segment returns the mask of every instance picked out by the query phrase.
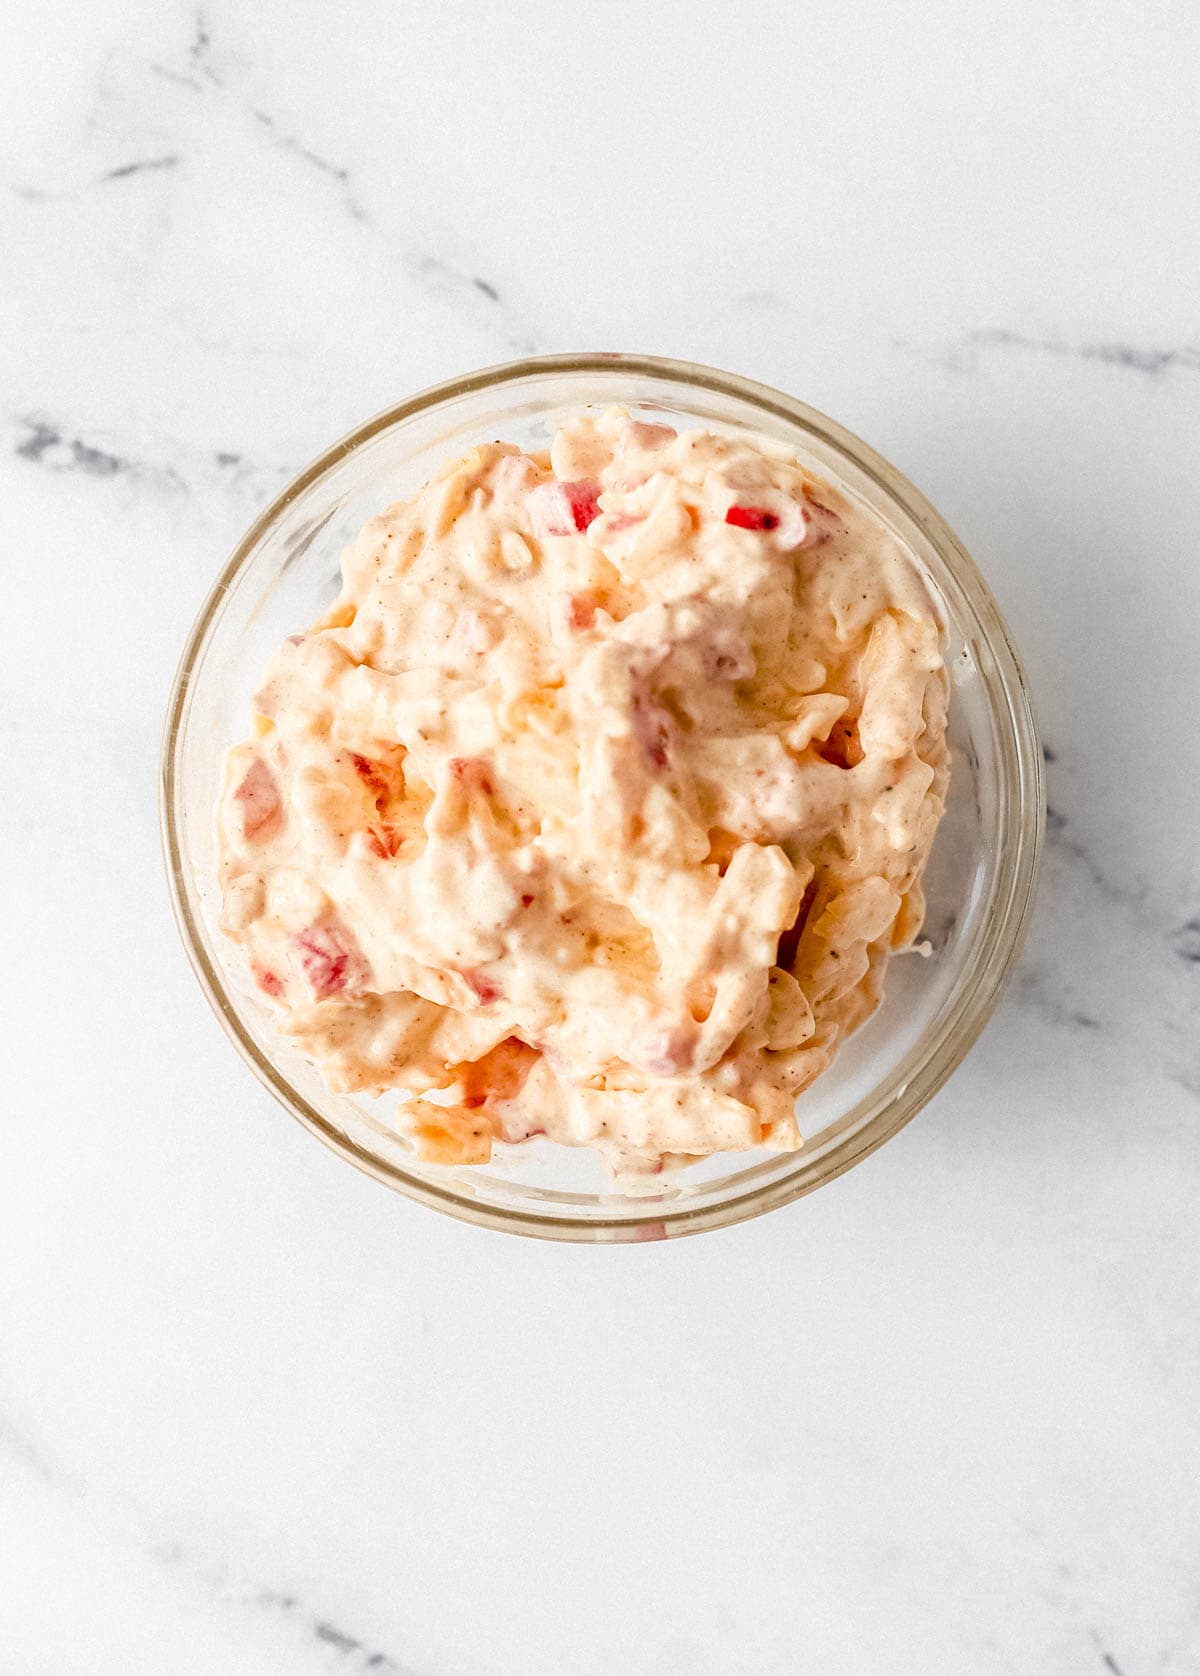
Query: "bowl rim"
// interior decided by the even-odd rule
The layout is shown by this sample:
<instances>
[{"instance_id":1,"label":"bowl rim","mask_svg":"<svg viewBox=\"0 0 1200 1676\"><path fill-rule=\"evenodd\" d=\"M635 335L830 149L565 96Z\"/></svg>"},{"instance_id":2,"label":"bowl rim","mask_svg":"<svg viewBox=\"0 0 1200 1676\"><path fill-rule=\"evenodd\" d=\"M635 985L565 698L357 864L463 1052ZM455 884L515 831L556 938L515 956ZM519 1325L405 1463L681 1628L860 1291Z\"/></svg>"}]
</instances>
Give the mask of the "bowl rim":
<instances>
[{"instance_id":1,"label":"bowl rim","mask_svg":"<svg viewBox=\"0 0 1200 1676\"><path fill-rule=\"evenodd\" d=\"M303 1126L361 1171L413 1200L471 1223L535 1237L594 1243L623 1243L677 1237L735 1224L784 1205L835 1179L888 1141L924 1107L962 1061L993 1013L1028 930L1046 828L1043 756L1025 671L1004 617L979 568L937 510L900 471L862 439L817 409L763 383L701 364L649 355L594 351L526 357L482 368L428 386L359 424L303 468L249 525L209 590L187 637L172 683L162 739L158 780L160 830L172 909L191 967L219 1022L259 1081ZM348 456L388 428L464 396L540 377L613 372L685 385L743 403L806 432L845 458L916 525L965 593L997 667L987 683L1003 736L1004 780L1011 799L1012 842L1003 846L985 940L970 983L957 991L896 1067L846 1114L877 1109L822 1156L795 1153L796 1169L708 1204L671 1206L647 1200L645 1215L579 1218L555 1212L488 1204L386 1163L338 1128L296 1091L253 1040L208 953L185 887L180 764L193 672L227 594L268 530L308 488Z\"/></svg>"}]
</instances>

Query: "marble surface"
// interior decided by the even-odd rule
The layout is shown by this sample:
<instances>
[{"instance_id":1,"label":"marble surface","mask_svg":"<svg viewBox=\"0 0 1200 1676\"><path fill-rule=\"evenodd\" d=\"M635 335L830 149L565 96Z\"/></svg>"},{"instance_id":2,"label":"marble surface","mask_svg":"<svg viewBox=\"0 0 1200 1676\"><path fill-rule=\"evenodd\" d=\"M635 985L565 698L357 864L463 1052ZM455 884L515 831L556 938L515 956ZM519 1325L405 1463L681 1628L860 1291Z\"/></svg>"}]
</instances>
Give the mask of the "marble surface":
<instances>
[{"instance_id":1,"label":"marble surface","mask_svg":"<svg viewBox=\"0 0 1200 1676\"><path fill-rule=\"evenodd\" d=\"M1180 1676L1200 1670L1200 690L1195 482L1200 415L1195 90L1200 15L1190 6L808 6L308 4L99 0L85 8L9 0L0 90L0 513L8 580L2 652L5 1112L0 1197L0 1665L1 1676L317 1676L792 1676ZM154 805L159 721L182 638L223 555L269 494L351 423L432 380L521 352L622 346L714 362L787 388L864 434L924 488L984 564L1029 664L1047 744L1052 821L1037 927L1004 1007L963 1069L905 1134L829 1189L754 1224L688 1241L605 1250L548 1247L450 1224L364 1180L291 1125L251 1080L210 1017L178 947L161 876Z\"/></svg>"}]
</instances>

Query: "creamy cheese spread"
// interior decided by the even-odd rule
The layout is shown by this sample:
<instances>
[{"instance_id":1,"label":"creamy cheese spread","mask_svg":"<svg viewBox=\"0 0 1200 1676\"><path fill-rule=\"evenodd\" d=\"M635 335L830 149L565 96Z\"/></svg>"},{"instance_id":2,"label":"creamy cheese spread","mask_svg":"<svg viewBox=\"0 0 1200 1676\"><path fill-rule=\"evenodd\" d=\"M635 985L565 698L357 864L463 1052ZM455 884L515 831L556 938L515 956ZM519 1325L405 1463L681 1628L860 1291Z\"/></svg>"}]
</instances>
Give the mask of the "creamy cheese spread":
<instances>
[{"instance_id":1,"label":"creamy cheese spread","mask_svg":"<svg viewBox=\"0 0 1200 1676\"><path fill-rule=\"evenodd\" d=\"M719 1150L798 1147L795 1100L878 1003L889 953L913 943L924 913L920 882L947 790L946 687L938 613L912 559L878 519L767 439L675 430L615 411L574 416L542 456L500 442L470 449L413 496L372 519L344 555L342 593L324 620L279 647L256 700L255 737L231 750L219 813L224 930L240 942L282 1032L316 1063L334 1091L407 1092L395 1120L423 1157L443 1163L482 1163L494 1145L536 1137L600 1149L616 1170L650 1170Z\"/></svg>"}]
</instances>

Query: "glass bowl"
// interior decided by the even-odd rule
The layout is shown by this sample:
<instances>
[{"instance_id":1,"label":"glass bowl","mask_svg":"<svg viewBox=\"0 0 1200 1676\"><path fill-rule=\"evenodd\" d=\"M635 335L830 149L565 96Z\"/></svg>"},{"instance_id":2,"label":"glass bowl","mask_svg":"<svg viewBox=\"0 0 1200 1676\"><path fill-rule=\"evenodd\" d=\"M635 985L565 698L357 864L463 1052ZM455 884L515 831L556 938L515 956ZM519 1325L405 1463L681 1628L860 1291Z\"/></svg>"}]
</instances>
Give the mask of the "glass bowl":
<instances>
[{"instance_id":1,"label":"glass bowl","mask_svg":"<svg viewBox=\"0 0 1200 1676\"><path fill-rule=\"evenodd\" d=\"M597 1241L665 1238L726 1225L793 1200L861 1161L918 1112L960 1062L992 1011L1029 916L1044 825L1042 759L1022 668L997 605L973 562L927 500L878 454L824 415L767 387L709 368L634 355L582 354L531 359L475 372L420 393L367 422L305 469L254 522L218 578L189 637L171 695L162 758L162 818L169 879L182 937L203 990L248 1065L288 1111L344 1158L413 1199L476 1223L542 1237ZM926 876L928 959L912 953L892 958L883 1005L800 1100L800 1152L719 1154L672 1175L649 1178L646 1193L616 1188L593 1153L537 1141L498 1149L488 1166L451 1168L420 1162L389 1120L396 1100L331 1094L316 1069L276 1033L239 947L219 933L215 817L225 751L250 730L250 700L271 652L287 634L307 628L337 592L340 549L370 516L414 490L444 461L479 441L502 438L529 448L546 448L565 411L615 402L647 411L645 416L727 432L747 430L779 439L819 473L867 503L910 551L943 611L951 682L950 739L953 763L947 807Z\"/></svg>"}]
</instances>

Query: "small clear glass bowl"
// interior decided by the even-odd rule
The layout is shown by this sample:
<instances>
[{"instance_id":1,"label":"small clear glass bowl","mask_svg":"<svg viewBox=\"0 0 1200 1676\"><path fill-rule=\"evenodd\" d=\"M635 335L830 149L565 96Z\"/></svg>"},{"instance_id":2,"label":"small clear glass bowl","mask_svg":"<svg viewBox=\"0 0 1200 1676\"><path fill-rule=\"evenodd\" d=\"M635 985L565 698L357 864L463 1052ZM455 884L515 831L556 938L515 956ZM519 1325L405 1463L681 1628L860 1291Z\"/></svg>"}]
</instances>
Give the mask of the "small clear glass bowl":
<instances>
[{"instance_id":1,"label":"small clear glass bowl","mask_svg":"<svg viewBox=\"0 0 1200 1676\"><path fill-rule=\"evenodd\" d=\"M199 981L226 1030L256 1075L290 1112L344 1158L413 1199L473 1222L547 1238L605 1241L665 1238L726 1225L784 1204L842 1173L893 1135L928 1101L963 1057L992 1011L1030 914L1044 824L1042 758L1022 668L997 605L973 562L927 500L878 454L824 415L767 387L713 369L635 355L583 354L537 358L483 370L434 387L368 421L305 469L247 531L209 594L184 650L169 706L162 757L162 819L169 880L182 936ZM562 416L585 405L623 404L674 424L764 434L785 443L818 473L868 504L907 547L942 608L952 684L950 735L953 763L948 803L926 877L928 959L912 952L892 959L883 1005L798 1103L803 1148L793 1154L720 1154L648 1182L644 1193L616 1186L594 1154L537 1140L498 1150L488 1166L448 1168L420 1162L394 1127L395 1095L381 1099L330 1094L316 1068L278 1036L239 947L220 934L214 817L226 750L249 732L251 695L276 644L318 618L337 591L340 550L370 516L416 489L439 465L477 442L499 438L533 449L547 447Z\"/></svg>"}]
</instances>

